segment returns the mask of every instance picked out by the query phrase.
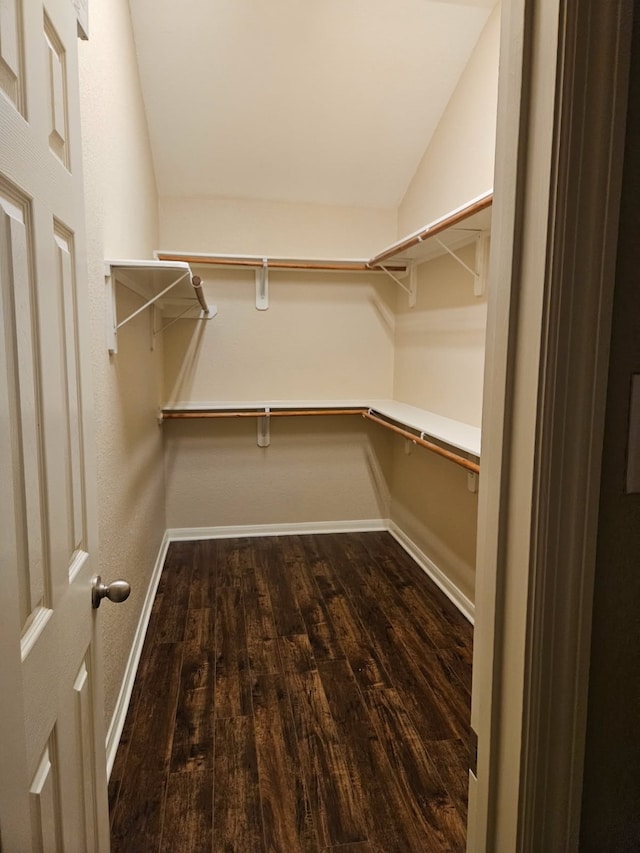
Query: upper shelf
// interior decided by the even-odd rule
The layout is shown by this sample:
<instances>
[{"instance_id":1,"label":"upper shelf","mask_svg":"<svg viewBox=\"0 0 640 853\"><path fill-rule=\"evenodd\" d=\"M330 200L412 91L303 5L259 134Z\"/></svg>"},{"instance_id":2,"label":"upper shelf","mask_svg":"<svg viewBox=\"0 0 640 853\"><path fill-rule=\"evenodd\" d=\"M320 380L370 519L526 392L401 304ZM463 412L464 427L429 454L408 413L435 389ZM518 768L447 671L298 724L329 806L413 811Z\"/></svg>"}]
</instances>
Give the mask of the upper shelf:
<instances>
[{"instance_id":1,"label":"upper shelf","mask_svg":"<svg viewBox=\"0 0 640 853\"><path fill-rule=\"evenodd\" d=\"M373 257L369 262L370 267L386 265L388 261L404 263L423 262L470 243L479 235L489 230L491 225L491 208L494 194L489 191L395 243Z\"/></svg>"},{"instance_id":2,"label":"upper shelf","mask_svg":"<svg viewBox=\"0 0 640 853\"><path fill-rule=\"evenodd\" d=\"M260 269L266 266L268 269L349 272L378 272L382 271L405 272L409 264L426 260L441 254L447 250L441 244L452 250L470 242L479 234L490 229L493 192L489 191L388 247L370 259L325 259L321 260L262 256L234 255L157 251L156 256L160 262L179 264L184 263L228 267Z\"/></svg>"},{"instance_id":3,"label":"upper shelf","mask_svg":"<svg viewBox=\"0 0 640 853\"><path fill-rule=\"evenodd\" d=\"M322 260L261 256L186 253L182 252L159 251L155 254L161 263L187 263L225 268L248 268L254 270L256 277L256 307L263 310L268 308L268 270L290 271L353 272L386 273L409 294L409 306L416 305L417 265L445 253L451 254L474 277L474 293L479 296L483 294L488 268L487 236L491 222L492 191L489 191L388 247L370 259L326 259ZM476 240L476 256L473 268L455 254L455 250ZM401 280L408 272L409 284Z\"/></svg>"},{"instance_id":4,"label":"upper shelf","mask_svg":"<svg viewBox=\"0 0 640 853\"><path fill-rule=\"evenodd\" d=\"M107 340L109 353L117 353L117 333L119 329L143 311L152 306L161 307L165 313L169 305L178 309L173 312L174 320L184 316L193 308L199 308L198 319L210 319L217 314L215 306L208 306L204 296L200 277L193 274L188 263L182 261L170 262L155 260L106 260L105 265L105 279L107 286ZM114 285L116 281L136 293L144 300L144 304L119 321L117 314ZM166 325L158 329L153 329L153 335L163 331Z\"/></svg>"}]
</instances>

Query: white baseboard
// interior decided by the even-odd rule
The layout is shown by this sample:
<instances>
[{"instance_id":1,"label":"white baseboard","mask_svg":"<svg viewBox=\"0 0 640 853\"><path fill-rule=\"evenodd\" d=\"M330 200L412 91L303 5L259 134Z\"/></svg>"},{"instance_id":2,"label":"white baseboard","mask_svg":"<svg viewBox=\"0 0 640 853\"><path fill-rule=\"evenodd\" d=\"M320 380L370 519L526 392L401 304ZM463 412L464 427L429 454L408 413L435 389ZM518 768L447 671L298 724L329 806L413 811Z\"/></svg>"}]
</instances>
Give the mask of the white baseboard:
<instances>
[{"instance_id":1,"label":"white baseboard","mask_svg":"<svg viewBox=\"0 0 640 853\"><path fill-rule=\"evenodd\" d=\"M385 519L361 519L356 520L316 522L284 523L256 525L244 525L219 527L179 528L167 529L167 535L171 541L180 541L200 539L254 537L263 536L296 535L330 533L385 531L389 529L389 521Z\"/></svg>"},{"instance_id":2,"label":"white baseboard","mask_svg":"<svg viewBox=\"0 0 640 853\"><path fill-rule=\"evenodd\" d=\"M472 625L474 624L475 606L447 576L407 535L395 522L389 521L387 529L396 540L441 590L456 606Z\"/></svg>"},{"instance_id":3,"label":"white baseboard","mask_svg":"<svg viewBox=\"0 0 640 853\"><path fill-rule=\"evenodd\" d=\"M107 778L109 778L112 770L125 721L145 638L156 593L169 545L171 541L167 531L164 535L152 573L140 615L133 642L127 662L124 677L109 727L106 741Z\"/></svg>"}]
</instances>

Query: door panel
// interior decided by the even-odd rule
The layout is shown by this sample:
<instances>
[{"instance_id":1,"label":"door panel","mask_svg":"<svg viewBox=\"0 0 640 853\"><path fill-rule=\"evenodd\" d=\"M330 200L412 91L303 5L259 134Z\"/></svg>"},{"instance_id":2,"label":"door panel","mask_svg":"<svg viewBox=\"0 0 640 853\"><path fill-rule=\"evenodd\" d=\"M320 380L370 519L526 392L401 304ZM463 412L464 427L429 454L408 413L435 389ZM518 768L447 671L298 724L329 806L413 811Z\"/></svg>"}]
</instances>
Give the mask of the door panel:
<instances>
[{"instance_id":1,"label":"door panel","mask_svg":"<svg viewBox=\"0 0 640 853\"><path fill-rule=\"evenodd\" d=\"M0 715L9 723L0 727L0 837L2 850L105 851L109 848L101 674L96 645L96 612L92 611L90 591L96 549L95 478L88 427L89 415L86 271L84 267L84 218L77 71L76 19L72 0L0 1L0 361L0 468L10 474L0 500L0 596L4 606L0 632Z\"/></svg>"}]
</instances>

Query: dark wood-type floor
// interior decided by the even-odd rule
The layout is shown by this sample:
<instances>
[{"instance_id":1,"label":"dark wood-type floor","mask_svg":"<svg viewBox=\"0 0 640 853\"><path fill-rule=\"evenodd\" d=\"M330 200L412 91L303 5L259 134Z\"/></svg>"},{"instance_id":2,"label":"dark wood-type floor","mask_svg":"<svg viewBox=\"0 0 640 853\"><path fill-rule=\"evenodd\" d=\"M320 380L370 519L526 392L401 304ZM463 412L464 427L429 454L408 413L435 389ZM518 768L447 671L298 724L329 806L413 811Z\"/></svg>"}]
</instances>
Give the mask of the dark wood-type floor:
<instances>
[{"instance_id":1,"label":"dark wood-type floor","mask_svg":"<svg viewBox=\"0 0 640 853\"><path fill-rule=\"evenodd\" d=\"M113 852L291 853L317 851L343 853L398 853L465 850L472 627L387 533L365 533L199 541L172 544L165 564L118 753L109 785Z\"/></svg>"}]
</instances>

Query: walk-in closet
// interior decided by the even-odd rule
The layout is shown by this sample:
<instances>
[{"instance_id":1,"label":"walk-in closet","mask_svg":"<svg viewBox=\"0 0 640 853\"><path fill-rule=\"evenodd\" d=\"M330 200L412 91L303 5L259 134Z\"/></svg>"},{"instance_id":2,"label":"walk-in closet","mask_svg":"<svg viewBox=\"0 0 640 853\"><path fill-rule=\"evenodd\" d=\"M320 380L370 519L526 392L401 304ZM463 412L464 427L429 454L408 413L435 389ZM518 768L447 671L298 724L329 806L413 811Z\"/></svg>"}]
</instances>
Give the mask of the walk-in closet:
<instances>
[{"instance_id":1,"label":"walk-in closet","mask_svg":"<svg viewBox=\"0 0 640 853\"><path fill-rule=\"evenodd\" d=\"M203 157L208 120L175 134L185 105L159 106L164 79L153 56L168 43L160 25L147 22L145 3L132 3L133 32L159 197L157 241L148 253L105 252L104 355L111 371L121 374L132 400L122 411L150 433L162 461L165 533L143 604L149 625L138 641L137 677L115 697L110 786L113 849L463 851L466 837L477 503L481 480L481 425L497 90L499 8L450 6L447 33L459 19L467 46L442 63L442 93L420 152L390 195L383 160L366 176L371 185L358 194L349 175L337 198L324 197L312 164L291 163L302 185L258 173L254 161L264 136L265 170L274 169L273 140L290 121L294 139L310 114L286 115L293 105L271 92L274 115L268 120L237 78L238 59L229 60L231 79L224 88L212 67L223 101L239 86L237 109L255 107L254 141L236 139L256 186L237 176L237 198L214 173L216 156L228 158L228 141L211 136L210 161ZM176 81L197 87L207 63L198 54L187 77L176 71ZM347 140L325 159L336 169L348 169L351 142ZM262 58L267 80L274 84L282 62L276 50ZM202 186L195 184L188 153L202 170ZM247 49L264 50L250 26ZM228 33L242 26L227 9ZM336 62L347 75L343 47L337 48ZM327 146L338 128L322 127ZM389 135L391 115L378 116ZM336 84L318 74L317 86ZM337 181L326 175L326 195ZM214 96L203 83L200 99ZM318 110L328 99L320 87Z\"/></svg>"}]
</instances>

